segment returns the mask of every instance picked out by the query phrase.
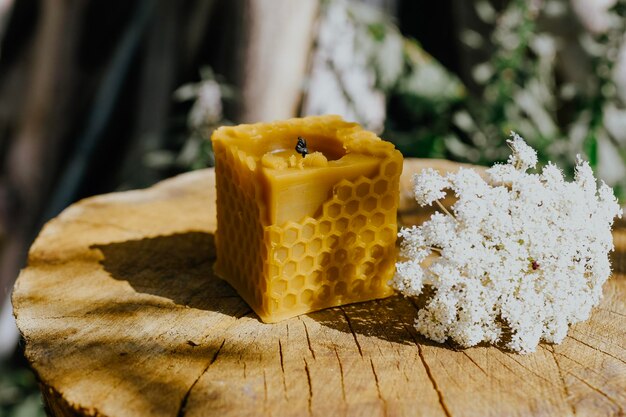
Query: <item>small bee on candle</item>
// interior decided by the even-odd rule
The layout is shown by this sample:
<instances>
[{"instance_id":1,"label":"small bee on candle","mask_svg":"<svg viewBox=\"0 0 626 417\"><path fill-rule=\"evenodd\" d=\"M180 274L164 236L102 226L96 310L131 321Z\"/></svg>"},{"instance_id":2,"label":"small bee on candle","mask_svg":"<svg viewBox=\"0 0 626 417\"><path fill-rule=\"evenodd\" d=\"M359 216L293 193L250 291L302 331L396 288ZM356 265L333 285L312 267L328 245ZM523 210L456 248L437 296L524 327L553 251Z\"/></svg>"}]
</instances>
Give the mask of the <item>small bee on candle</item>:
<instances>
[{"instance_id":1,"label":"small bee on candle","mask_svg":"<svg viewBox=\"0 0 626 417\"><path fill-rule=\"evenodd\" d=\"M295 149L296 152L302 155L303 158L309 153L305 139L299 136L298 139Z\"/></svg>"}]
</instances>

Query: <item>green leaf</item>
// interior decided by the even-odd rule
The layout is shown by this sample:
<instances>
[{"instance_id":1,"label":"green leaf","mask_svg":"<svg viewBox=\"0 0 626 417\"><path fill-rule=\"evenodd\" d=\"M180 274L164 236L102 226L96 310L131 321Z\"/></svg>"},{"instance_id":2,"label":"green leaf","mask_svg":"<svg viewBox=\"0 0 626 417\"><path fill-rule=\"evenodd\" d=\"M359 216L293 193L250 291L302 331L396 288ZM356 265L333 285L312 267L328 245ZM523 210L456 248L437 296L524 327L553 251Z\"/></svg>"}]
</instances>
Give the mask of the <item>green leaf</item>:
<instances>
[{"instance_id":1,"label":"green leaf","mask_svg":"<svg viewBox=\"0 0 626 417\"><path fill-rule=\"evenodd\" d=\"M367 29L368 27L369 32L375 40L379 42L383 42L385 40L386 34L387 29L384 23L380 22L374 22L376 23L372 23L368 24Z\"/></svg>"}]
</instances>

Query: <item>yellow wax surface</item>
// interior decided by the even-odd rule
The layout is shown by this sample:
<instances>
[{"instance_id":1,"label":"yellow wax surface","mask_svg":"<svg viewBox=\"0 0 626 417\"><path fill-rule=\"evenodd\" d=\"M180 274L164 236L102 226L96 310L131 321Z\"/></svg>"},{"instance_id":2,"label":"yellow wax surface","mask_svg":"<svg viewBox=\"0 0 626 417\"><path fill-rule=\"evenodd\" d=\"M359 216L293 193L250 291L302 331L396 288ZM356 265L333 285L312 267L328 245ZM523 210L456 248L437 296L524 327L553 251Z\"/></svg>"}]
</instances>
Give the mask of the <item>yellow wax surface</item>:
<instances>
[{"instance_id":1,"label":"yellow wax surface","mask_svg":"<svg viewBox=\"0 0 626 417\"><path fill-rule=\"evenodd\" d=\"M278 122L224 127L216 130L212 138L216 161L218 231L216 235L217 254L216 273L231 284L265 322L273 322L323 308L384 297L393 293L386 283L393 276L395 264L396 216L402 156L393 146L355 124L344 122L339 116L314 116ZM305 138L310 153L304 157L295 152L298 137Z\"/></svg>"}]
</instances>

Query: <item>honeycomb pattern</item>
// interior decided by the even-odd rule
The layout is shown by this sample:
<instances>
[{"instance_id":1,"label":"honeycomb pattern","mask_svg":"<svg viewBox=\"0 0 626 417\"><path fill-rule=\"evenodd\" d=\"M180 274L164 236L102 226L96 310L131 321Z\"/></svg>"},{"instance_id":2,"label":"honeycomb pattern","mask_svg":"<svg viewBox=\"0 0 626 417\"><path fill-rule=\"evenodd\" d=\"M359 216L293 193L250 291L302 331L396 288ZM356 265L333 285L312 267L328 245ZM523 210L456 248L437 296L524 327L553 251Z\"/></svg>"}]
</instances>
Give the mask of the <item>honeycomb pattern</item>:
<instances>
[{"instance_id":1,"label":"honeycomb pattern","mask_svg":"<svg viewBox=\"0 0 626 417\"><path fill-rule=\"evenodd\" d=\"M274 316L283 318L292 316L294 310L305 312L348 303L383 297L391 293L386 283L393 274L395 265L396 215L395 206L388 206L388 198L395 199L393 193L388 193L394 177L382 177L377 179L362 177L353 183L343 180L337 184L332 199L323 205L322 214L317 218L308 218L301 222L290 222L283 226L273 225L266 228L266 241L271 242L270 257L271 268L268 275L271 290L269 294L271 311Z\"/></svg>"},{"instance_id":2,"label":"honeycomb pattern","mask_svg":"<svg viewBox=\"0 0 626 417\"><path fill-rule=\"evenodd\" d=\"M219 255L214 269L217 274L225 279L235 288L245 301L255 309L260 316L267 314L263 295L268 291L267 282L260 279L259 272L263 270L264 259L267 259L267 247L263 241L263 227L259 220L262 216L263 208L258 203L260 189L255 183L253 171L243 168L251 163L242 153L233 151L233 149L219 147L215 150L216 158L220 159L220 164L216 165L216 180L218 177L217 210L218 231L215 237L216 248Z\"/></svg>"},{"instance_id":3,"label":"honeycomb pattern","mask_svg":"<svg viewBox=\"0 0 626 417\"><path fill-rule=\"evenodd\" d=\"M387 285L395 270L396 215L402 158L392 145L353 124L346 123L336 116L317 116L268 124L267 132L288 130L295 138L306 128L331 129L332 134L341 139L347 152L359 152L380 158L380 164L375 174L363 175L352 181L338 177L332 193L313 218L294 219L283 224L268 224L258 177L257 160L234 146L229 146L228 136L251 134L263 136L263 124L242 126L217 130L213 137L216 164L218 229L216 235L218 259L215 268L217 274L229 282L265 322L274 322L319 309L389 296L393 291Z\"/></svg>"}]
</instances>

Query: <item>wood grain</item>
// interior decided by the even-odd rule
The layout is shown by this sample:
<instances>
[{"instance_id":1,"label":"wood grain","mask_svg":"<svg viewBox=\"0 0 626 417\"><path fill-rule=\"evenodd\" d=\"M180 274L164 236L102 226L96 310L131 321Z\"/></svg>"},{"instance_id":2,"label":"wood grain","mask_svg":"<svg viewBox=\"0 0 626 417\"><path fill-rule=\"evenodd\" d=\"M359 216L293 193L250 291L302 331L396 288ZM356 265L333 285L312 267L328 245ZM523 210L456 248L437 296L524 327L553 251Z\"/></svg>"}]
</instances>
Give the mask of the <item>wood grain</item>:
<instances>
[{"instance_id":1,"label":"wood grain","mask_svg":"<svg viewBox=\"0 0 626 417\"><path fill-rule=\"evenodd\" d=\"M274 324L262 324L233 290L213 275L215 216L213 170L202 170L179 176L146 190L98 196L74 204L46 226L30 250L29 264L16 283L13 299L17 322L26 342L26 356L39 377L51 416L93 415L104 416L337 416L602 416L623 415L626 404L626 264L626 227L620 225L616 231L615 275L604 287L604 299L588 322L575 325L561 346L541 345L537 353L523 356L486 346L456 351L452 346L433 343L416 334L412 327L417 309L410 301L399 297L330 309ZM423 166L456 169L447 162L409 160L406 164L402 185L408 187L410 174ZM421 216L405 197L400 212L402 216Z\"/></svg>"}]
</instances>

